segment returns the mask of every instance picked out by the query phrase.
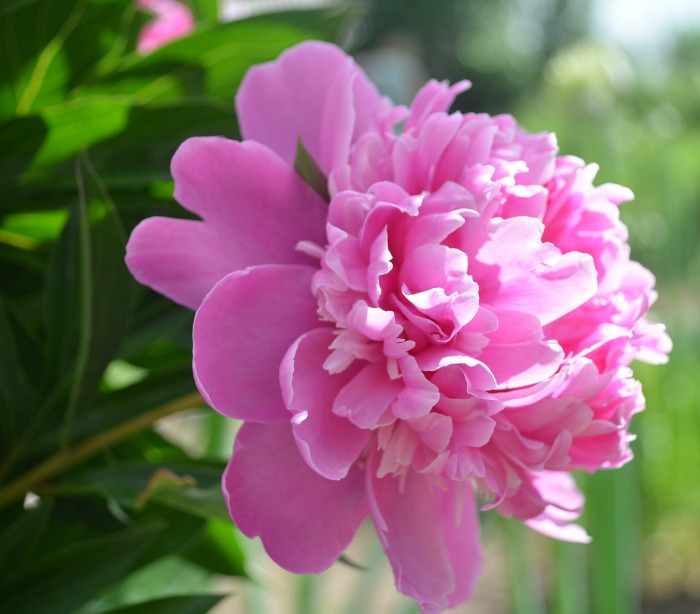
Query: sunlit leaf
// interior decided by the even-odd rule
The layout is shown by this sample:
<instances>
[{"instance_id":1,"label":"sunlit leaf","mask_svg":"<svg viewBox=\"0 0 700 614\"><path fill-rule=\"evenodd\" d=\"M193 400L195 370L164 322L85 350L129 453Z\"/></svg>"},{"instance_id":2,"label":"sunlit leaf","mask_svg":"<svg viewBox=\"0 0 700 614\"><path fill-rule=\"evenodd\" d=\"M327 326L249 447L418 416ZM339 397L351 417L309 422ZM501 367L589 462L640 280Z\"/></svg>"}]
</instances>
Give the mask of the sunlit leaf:
<instances>
[{"instance_id":1,"label":"sunlit leaf","mask_svg":"<svg viewBox=\"0 0 700 614\"><path fill-rule=\"evenodd\" d=\"M34 171L70 157L93 145L118 134L126 127L133 100L120 96L108 97L82 98L77 100L48 107L42 110L40 116L48 130L46 137L31 166Z\"/></svg>"},{"instance_id":2,"label":"sunlit leaf","mask_svg":"<svg viewBox=\"0 0 700 614\"><path fill-rule=\"evenodd\" d=\"M183 553L186 558L213 573L232 576L246 576L244 553L238 544L239 534L230 520L220 520L212 518L207 521L198 540Z\"/></svg>"}]
</instances>

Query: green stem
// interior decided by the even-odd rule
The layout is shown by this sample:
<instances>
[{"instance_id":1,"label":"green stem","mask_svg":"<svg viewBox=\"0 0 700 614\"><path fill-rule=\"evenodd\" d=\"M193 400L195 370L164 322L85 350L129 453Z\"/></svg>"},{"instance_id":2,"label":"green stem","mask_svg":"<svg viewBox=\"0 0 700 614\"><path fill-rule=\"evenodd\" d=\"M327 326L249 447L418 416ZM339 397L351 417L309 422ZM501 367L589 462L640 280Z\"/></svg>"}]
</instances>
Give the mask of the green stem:
<instances>
[{"instance_id":1,"label":"green stem","mask_svg":"<svg viewBox=\"0 0 700 614\"><path fill-rule=\"evenodd\" d=\"M156 421L171 414L202 405L203 401L199 393L193 393L163 405L100 433L74 447L60 451L26 473L20 476L0 490L0 508L21 499L38 484L63 472L78 463L116 444L149 427Z\"/></svg>"}]
</instances>

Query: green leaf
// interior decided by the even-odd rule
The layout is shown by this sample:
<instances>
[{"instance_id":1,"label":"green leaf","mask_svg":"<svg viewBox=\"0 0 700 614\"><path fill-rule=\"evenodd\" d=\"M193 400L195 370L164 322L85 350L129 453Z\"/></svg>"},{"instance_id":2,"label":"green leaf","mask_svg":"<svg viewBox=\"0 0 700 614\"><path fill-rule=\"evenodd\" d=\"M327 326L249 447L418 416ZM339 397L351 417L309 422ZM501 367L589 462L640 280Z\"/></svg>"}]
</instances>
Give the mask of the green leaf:
<instances>
[{"instance_id":1,"label":"green leaf","mask_svg":"<svg viewBox=\"0 0 700 614\"><path fill-rule=\"evenodd\" d=\"M104 371L115 355L124 335L131 308L131 293L134 283L124 264L125 237L117 211L94 169L86 157L76 163L76 174L78 178L80 198L56 250L47 279L46 296L46 312L49 347L49 371L53 376L52 381L60 382L65 372L71 373L71 384L64 420L64 440L68 437L77 413L93 395Z\"/></svg>"},{"instance_id":2,"label":"green leaf","mask_svg":"<svg viewBox=\"0 0 700 614\"><path fill-rule=\"evenodd\" d=\"M84 8L84 0L37 0L31 3L12 2L9 8L4 5L0 17L0 36L4 43L0 48L0 117L9 117L13 115L27 115L32 112L38 98L43 98L43 91L49 91L49 100L55 102L61 99L67 73L67 59L61 44L77 23Z\"/></svg>"},{"instance_id":3,"label":"green leaf","mask_svg":"<svg viewBox=\"0 0 700 614\"><path fill-rule=\"evenodd\" d=\"M218 0L189 0L189 4L192 6L194 15L197 22L218 20L220 11Z\"/></svg>"},{"instance_id":4,"label":"green leaf","mask_svg":"<svg viewBox=\"0 0 700 614\"><path fill-rule=\"evenodd\" d=\"M188 395L196 391L191 375L191 367L189 366L153 375L138 383L114 392L99 395L91 405L89 412L77 416L72 429L72 441L77 442L110 429L147 411ZM46 428L32 438L27 454L34 458L44 457L56 450L59 445L62 432L60 425L53 428Z\"/></svg>"},{"instance_id":5,"label":"green leaf","mask_svg":"<svg viewBox=\"0 0 700 614\"><path fill-rule=\"evenodd\" d=\"M171 181L170 162L176 150L185 139L195 136L223 136L234 138L238 136L233 105L229 103L224 104L208 99L196 99L146 105L134 105L130 110L127 123L121 132L91 150L90 158L108 186L112 188L130 188L147 186L155 182ZM176 214L178 207L172 206L173 212L168 215ZM142 217L144 215L143 206L139 205Z\"/></svg>"},{"instance_id":6,"label":"green leaf","mask_svg":"<svg viewBox=\"0 0 700 614\"><path fill-rule=\"evenodd\" d=\"M302 142L301 138L298 138L294 164L295 172L326 202L330 202L330 196L328 190L328 180Z\"/></svg>"},{"instance_id":7,"label":"green leaf","mask_svg":"<svg viewBox=\"0 0 700 614\"><path fill-rule=\"evenodd\" d=\"M6 14L17 10L26 6L37 4L41 0L5 0L1 6L0 4L0 16L4 16Z\"/></svg>"},{"instance_id":8,"label":"green leaf","mask_svg":"<svg viewBox=\"0 0 700 614\"><path fill-rule=\"evenodd\" d=\"M59 237L67 220L68 214L65 210L55 210L51 211L44 211L12 214L7 216L2 223L2 230L27 239L35 246L42 242L54 241Z\"/></svg>"},{"instance_id":9,"label":"green leaf","mask_svg":"<svg viewBox=\"0 0 700 614\"><path fill-rule=\"evenodd\" d=\"M503 519L504 534L508 545L508 566L511 590L512 612L516 614L542 614L544 610L543 597L536 576L536 572L529 557L530 553L534 550L528 543L536 536L521 524L511 519Z\"/></svg>"},{"instance_id":10,"label":"green leaf","mask_svg":"<svg viewBox=\"0 0 700 614\"><path fill-rule=\"evenodd\" d=\"M4 529L0 535L0 567L3 576L7 575L7 570L20 568L28 561L33 559L47 526L53 507L50 501L42 501L39 506L33 509L24 510L18 519Z\"/></svg>"},{"instance_id":11,"label":"green leaf","mask_svg":"<svg viewBox=\"0 0 700 614\"><path fill-rule=\"evenodd\" d=\"M195 462L161 462L157 464L144 461L131 461L108 466L93 468L65 479L55 484L51 490L52 494L69 495L97 495L107 498L113 499L126 509L137 509L140 500L145 492L151 496L152 500L161 503L156 491L148 492L149 483L157 472L167 470L172 475L182 478L188 477L194 484L205 489L218 487L225 465L221 463ZM191 515L201 517L200 513L190 511Z\"/></svg>"},{"instance_id":12,"label":"green leaf","mask_svg":"<svg viewBox=\"0 0 700 614\"><path fill-rule=\"evenodd\" d=\"M214 519L209 519L199 537L183 554L188 560L216 574L231 576L247 576L244 553L238 543L239 534L230 519L226 521Z\"/></svg>"},{"instance_id":13,"label":"green leaf","mask_svg":"<svg viewBox=\"0 0 700 614\"><path fill-rule=\"evenodd\" d=\"M3 450L9 450L27 422L34 413L38 400L23 366L18 349L17 342L18 333L10 318L4 301L0 295L0 363L0 444Z\"/></svg>"},{"instance_id":14,"label":"green leaf","mask_svg":"<svg viewBox=\"0 0 700 614\"><path fill-rule=\"evenodd\" d=\"M103 614L116 608L120 609L172 597L205 596L211 594L211 574L178 555L171 555L158 558L152 563L133 572L117 585L79 610L74 614Z\"/></svg>"},{"instance_id":15,"label":"green leaf","mask_svg":"<svg viewBox=\"0 0 700 614\"><path fill-rule=\"evenodd\" d=\"M230 517L222 496L221 489L218 484L208 488L196 488L196 481L190 476L180 476L168 470L160 469L152 475L146 488L140 494L137 505L140 509L152 501L164 506L204 519L215 518L229 522Z\"/></svg>"},{"instance_id":16,"label":"green leaf","mask_svg":"<svg viewBox=\"0 0 700 614\"><path fill-rule=\"evenodd\" d=\"M195 595L191 596L186 596L168 597L108 610L103 614L206 614L225 597L222 595Z\"/></svg>"},{"instance_id":17,"label":"green leaf","mask_svg":"<svg viewBox=\"0 0 700 614\"><path fill-rule=\"evenodd\" d=\"M41 147L48 133L48 128L44 119L36 116L9 119L0 124L0 182L4 183L15 179L30 165L38 151ZM0 202L5 199L5 194L0 192Z\"/></svg>"},{"instance_id":18,"label":"green leaf","mask_svg":"<svg viewBox=\"0 0 700 614\"><path fill-rule=\"evenodd\" d=\"M48 130L46 137L30 167L34 171L44 168L81 152L87 148L118 134L127 126L129 115L133 102L130 98L122 96L104 96L100 97L87 97L46 107L39 113Z\"/></svg>"},{"instance_id":19,"label":"green leaf","mask_svg":"<svg viewBox=\"0 0 700 614\"><path fill-rule=\"evenodd\" d=\"M586 517L589 531L594 538L588 548L590 571L590 594L592 611L602 614L614 614L620 612L638 612L640 608L639 600L640 572L638 554L641 550L641 539L639 521L639 486L638 465L633 463L621 469L609 472L599 472L586 478Z\"/></svg>"},{"instance_id":20,"label":"green leaf","mask_svg":"<svg viewBox=\"0 0 700 614\"><path fill-rule=\"evenodd\" d=\"M78 607L125 575L141 554L148 549L161 529L153 526L130 528L114 534L67 544L39 560L36 565L22 572L9 587L4 587L3 608L15 614L71 614Z\"/></svg>"},{"instance_id":21,"label":"green leaf","mask_svg":"<svg viewBox=\"0 0 700 614\"><path fill-rule=\"evenodd\" d=\"M132 37L134 9L132 0L36 0L27 2L14 2L0 9L0 34L5 43L0 50L0 116L16 114L22 116L37 112L47 106L63 102L72 88L111 64L122 55Z\"/></svg>"},{"instance_id":22,"label":"green leaf","mask_svg":"<svg viewBox=\"0 0 700 614\"><path fill-rule=\"evenodd\" d=\"M275 59L284 50L308 38L322 38L329 14L316 11L300 11L306 19L294 26L284 23L261 18L224 23L213 21L198 24L196 31L186 37L172 42L144 56L133 54L126 56L114 72L99 81L90 82L76 91L76 95L114 94L118 93L131 95L141 103L171 100L188 96L213 96L222 101L230 101L244 75L251 66Z\"/></svg>"}]
</instances>

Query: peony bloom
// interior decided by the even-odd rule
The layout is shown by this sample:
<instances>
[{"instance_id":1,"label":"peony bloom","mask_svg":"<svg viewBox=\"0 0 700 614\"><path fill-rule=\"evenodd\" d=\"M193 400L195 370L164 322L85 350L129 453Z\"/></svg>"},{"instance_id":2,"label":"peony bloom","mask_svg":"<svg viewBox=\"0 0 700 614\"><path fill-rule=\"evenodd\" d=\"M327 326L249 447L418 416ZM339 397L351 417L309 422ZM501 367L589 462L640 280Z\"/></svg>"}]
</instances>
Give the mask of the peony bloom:
<instances>
[{"instance_id":1,"label":"peony bloom","mask_svg":"<svg viewBox=\"0 0 700 614\"><path fill-rule=\"evenodd\" d=\"M186 6L176 0L137 0L137 8L155 14L155 19L146 24L140 32L137 45L138 52L142 54L150 53L172 41L183 37L191 33L195 26L191 10Z\"/></svg>"},{"instance_id":2,"label":"peony bloom","mask_svg":"<svg viewBox=\"0 0 700 614\"><path fill-rule=\"evenodd\" d=\"M654 297L652 274L630 259L625 227L618 218L618 204L631 198L629 190L615 185L592 185L596 169L573 157L558 157L553 134L528 134L509 116L448 113L452 100L469 85L428 82L409 109L390 105L348 56L332 45L311 41L288 50L277 61L251 69L235 99L244 142L215 138L191 138L180 147L172 162L176 199L202 221L150 218L133 230L126 263L138 280L197 312L194 327L194 375L205 400L219 412L244 421L222 484L231 514L243 534L260 537L269 555L284 568L299 573L320 573L337 560L366 516L370 516L395 573L397 587L430 614L458 604L471 596L481 565L477 510L493 508L541 532L564 540L589 541L586 532L574 523L584 503L569 472L619 467L630 459L628 423L645 402L628 366L634 358L663 363L671 345L662 327L643 319ZM299 140L327 181L316 192L294 169Z\"/></svg>"}]
</instances>

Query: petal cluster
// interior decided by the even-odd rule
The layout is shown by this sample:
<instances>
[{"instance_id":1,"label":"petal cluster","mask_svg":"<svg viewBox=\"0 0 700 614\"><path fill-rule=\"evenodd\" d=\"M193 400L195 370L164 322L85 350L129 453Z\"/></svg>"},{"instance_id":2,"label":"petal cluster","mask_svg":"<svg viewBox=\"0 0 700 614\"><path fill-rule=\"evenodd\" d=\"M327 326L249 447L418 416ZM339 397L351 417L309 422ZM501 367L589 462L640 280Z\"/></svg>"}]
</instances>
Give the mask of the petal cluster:
<instances>
[{"instance_id":1,"label":"petal cluster","mask_svg":"<svg viewBox=\"0 0 700 614\"><path fill-rule=\"evenodd\" d=\"M179 148L172 165L177 201L202 219L194 222L151 217L136 228L128 245L127 263L137 279L197 312L194 327L194 375L204 398L222 414L244 420L222 485L232 517L245 535L260 537L272 559L295 573L320 573L336 560L368 515L394 569L398 589L431 613L459 604L471 596L481 565L477 510L494 508L549 536L577 542L590 539L576 522L584 503L569 472L619 467L631 458L629 422L645 403L629 366L634 358L663 363L671 346L663 327L644 318L655 297L653 275L629 258L626 230L617 209L632 194L616 185L593 186L596 168L572 157L559 157L553 134L527 134L511 116L448 113L455 96L470 85L428 82L410 108L395 107L378 92L352 60L334 46L312 42L293 47L275 61L250 70L236 100L244 142L213 138L190 139ZM324 201L293 169L299 140L327 178L329 202Z\"/></svg>"}]
</instances>

